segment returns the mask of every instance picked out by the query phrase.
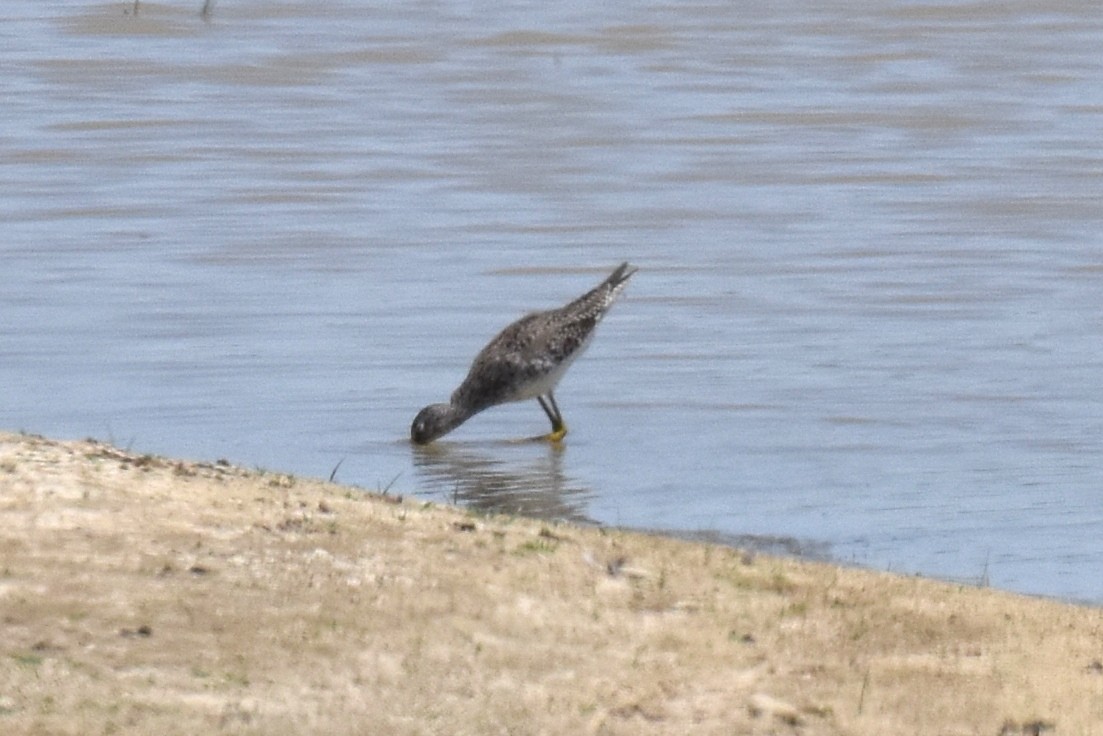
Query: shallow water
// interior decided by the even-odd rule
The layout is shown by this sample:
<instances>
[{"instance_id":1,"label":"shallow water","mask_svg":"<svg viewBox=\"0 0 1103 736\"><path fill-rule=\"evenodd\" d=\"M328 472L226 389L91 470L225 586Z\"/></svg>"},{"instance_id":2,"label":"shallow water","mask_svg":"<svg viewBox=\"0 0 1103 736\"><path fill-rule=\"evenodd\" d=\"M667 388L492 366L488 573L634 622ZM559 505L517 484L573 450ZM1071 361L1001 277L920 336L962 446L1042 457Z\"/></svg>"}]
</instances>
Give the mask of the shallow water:
<instances>
[{"instance_id":1,"label":"shallow water","mask_svg":"<svg viewBox=\"0 0 1103 736\"><path fill-rule=\"evenodd\" d=\"M855 563L1103 603L1103 288L1103 18L1092 4L964 2L771 4L407 3L381 8L355 3L221 2L204 22L196 0L134 4L13 1L0 10L3 55L0 184L5 279L0 280L0 425L60 436L96 436L144 451L257 465L393 491L472 506L646 528L778 539ZM513 317L574 298L627 258L641 270L556 394L572 432L562 448L506 441L547 430L535 401L488 411L428 450L408 445L408 425L420 406L446 398L484 342Z\"/></svg>"}]
</instances>

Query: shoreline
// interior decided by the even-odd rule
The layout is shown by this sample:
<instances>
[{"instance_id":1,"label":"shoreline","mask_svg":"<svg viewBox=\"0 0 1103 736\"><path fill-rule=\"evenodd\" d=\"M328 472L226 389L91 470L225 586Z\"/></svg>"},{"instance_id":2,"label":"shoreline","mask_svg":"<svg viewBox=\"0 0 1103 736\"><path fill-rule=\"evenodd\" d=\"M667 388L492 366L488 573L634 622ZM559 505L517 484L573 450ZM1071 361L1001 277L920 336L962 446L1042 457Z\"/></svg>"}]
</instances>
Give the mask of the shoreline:
<instances>
[{"instance_id":1,"label":"shoreline","mask_svg":"<svg viewBox=\"0 0 1103 736\"><path fill-rule=\"evenodd\" d=\"M954 734L1103 733L1103 608L652 534L476 513L278 473L129 453L104 443L0 433L0 616L6 630L0 658L0 731L7 733L311 733L874 734L923 732Z\"/></svg>"}]
</instances>

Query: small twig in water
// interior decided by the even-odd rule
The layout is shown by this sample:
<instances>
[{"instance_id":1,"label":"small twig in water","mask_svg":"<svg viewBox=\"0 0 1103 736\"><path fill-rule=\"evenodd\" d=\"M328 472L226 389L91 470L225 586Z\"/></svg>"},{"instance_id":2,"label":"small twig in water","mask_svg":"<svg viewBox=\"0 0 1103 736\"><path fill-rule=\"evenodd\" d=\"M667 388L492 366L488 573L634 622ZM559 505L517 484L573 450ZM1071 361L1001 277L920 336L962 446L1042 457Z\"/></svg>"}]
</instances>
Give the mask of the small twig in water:
<instances>
[{"instance_id":1,"label":"small twig in water","mask_svg":"<svg viewBox=\"0 0 1103 736\"><path fill-rule=\"evenodd\" d=\"M203 7L200 14L204 20L209 20L214 8L215 0L205 0Z\"/></svg>"},{"instance_id":2,"label":"small twig in water","mask_svg":"<svg viewBox=\"0 0 1103 736\"><path fill-rule=\"evenodd\" d=\"M402 474L401 470L396 476L394 476L391 480L381 491L381 495L387 495L392 487Z\"/></svg>"},{"instance_id":3,"label":"small twig in water","mask_svg":"<svg viewBox=\"0 0 1103 736\"><path fill-rule=\"evenodd\" d=\"M331 483L334 482L335 477L338 470L343 463L346 458L341 458L335 466L329 475L328 481Z\"/></svg>"}]
</instances>

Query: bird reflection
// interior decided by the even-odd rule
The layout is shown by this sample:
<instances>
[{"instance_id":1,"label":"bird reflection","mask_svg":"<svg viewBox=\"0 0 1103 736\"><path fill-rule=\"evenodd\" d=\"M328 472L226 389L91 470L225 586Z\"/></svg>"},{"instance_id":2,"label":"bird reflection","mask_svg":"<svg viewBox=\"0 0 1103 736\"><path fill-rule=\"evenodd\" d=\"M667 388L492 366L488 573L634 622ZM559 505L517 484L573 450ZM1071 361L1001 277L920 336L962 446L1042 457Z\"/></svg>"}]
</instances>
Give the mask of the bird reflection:
<instances>
[{"instance_id":1,"label":"bird reflection","mask_svg":"<svg viewBox=\"0 0 1103 736\"><path fill-rule=\"evenodd\" d=\"M562 471L564 447L560 445L531 444L518 448L512 448L514 456L524 453L524 457L509 458L504 454L488 456L471 447L452 443L437 443L426 446L414 446L413 463L434 497L486 513L508 513L543 519L595 523L584 514L584 508L593 494L590 490L571 482Z\"/></svg>"}]
</instances>

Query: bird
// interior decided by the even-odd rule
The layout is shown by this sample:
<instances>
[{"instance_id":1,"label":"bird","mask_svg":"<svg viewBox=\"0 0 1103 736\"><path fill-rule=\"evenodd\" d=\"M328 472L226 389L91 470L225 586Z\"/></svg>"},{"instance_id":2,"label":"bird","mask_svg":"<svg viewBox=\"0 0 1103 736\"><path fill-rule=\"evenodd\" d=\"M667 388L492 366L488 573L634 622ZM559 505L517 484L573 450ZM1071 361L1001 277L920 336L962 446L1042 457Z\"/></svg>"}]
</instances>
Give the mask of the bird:
<instances>
[{"instance_id":1,"label":"bird","mask_svg":"<svg viewBox=\"0 0 1103 736\"><path fill-rule=\"evenodd\" d=\"M507 326L477 354L465 379L451 395L449 402L428 405L417 414L411 426L411 440L418 445L428 444L453 430L478 413L496 405L535 398L551 422L552 430L548 435L536 438L558 443L566 436L567 429L553 392L572 362L589 346L597 326L625 287L628 280L638 269L624 261L599 285L560 308L528 314Z\"/></svg>"}]
</instances>

